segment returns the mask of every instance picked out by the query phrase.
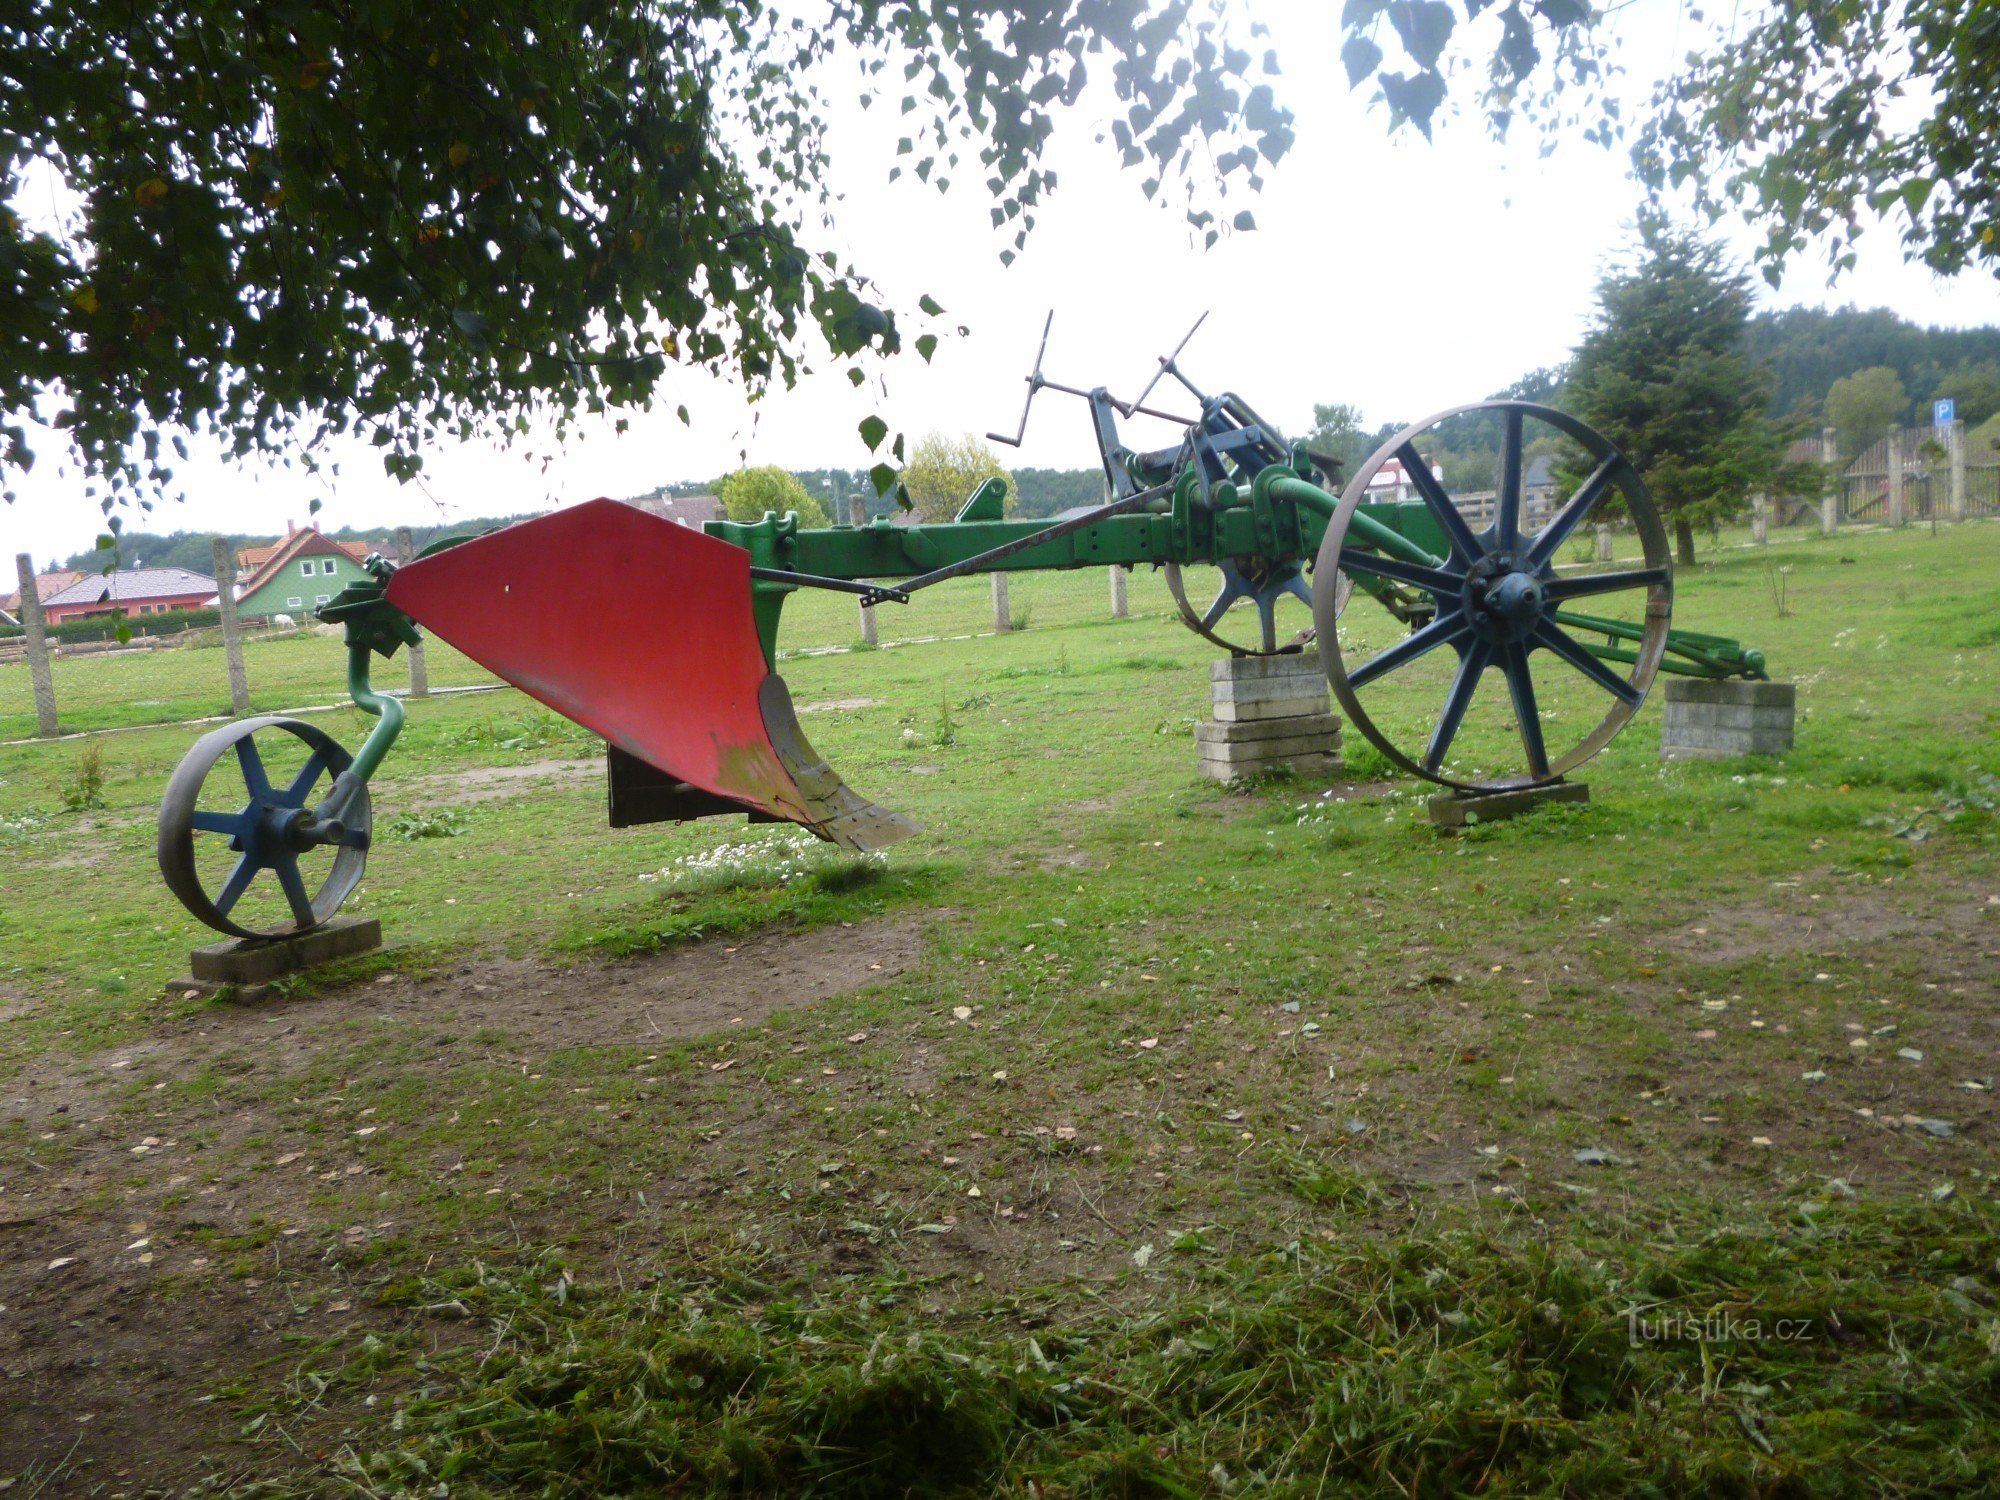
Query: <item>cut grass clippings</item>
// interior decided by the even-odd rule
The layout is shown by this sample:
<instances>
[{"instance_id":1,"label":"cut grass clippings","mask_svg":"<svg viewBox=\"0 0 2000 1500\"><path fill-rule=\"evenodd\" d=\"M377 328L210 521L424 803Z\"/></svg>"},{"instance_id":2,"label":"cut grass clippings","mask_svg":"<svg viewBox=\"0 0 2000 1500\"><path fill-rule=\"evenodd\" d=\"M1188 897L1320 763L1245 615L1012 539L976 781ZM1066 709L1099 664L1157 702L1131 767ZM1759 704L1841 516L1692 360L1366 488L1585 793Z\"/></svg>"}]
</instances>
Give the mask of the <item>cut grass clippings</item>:
<instances>
[{"instance_id":1,"label":"cut grass clippings","mask_svg":"<svg viewBox=\"0 0 2000 1500\"><path fill-rule=\"evenodd\" d=\"M775 1493L844 1496L947 1494L1742 1494L1967 1493L2000 1469L2000 1330L1987 1289L2000 1247L2000 1214L1989 1202L1885 1208L1833 1203L1758 1224L1714 1224L1698 1211L1576 1227L1566 1243L1502 1230L1434 1232L1399 1242L1285 1244L1248 1258L1206 1253L1197 1237L1132 1274L1095 1308L1052 1318L1059 1301L1027 1293L938 1317L923 1310L929 1287L897 1277L792 1285L779 1265L754 1263L627 1290L572 1282L559 1259L503 1253L466 1269L394 1283L384 1299L483 1329L449 1353L414 1357L418 1386L399 1393L391 1432L370 1429L317 1471L254 1490L264 1496L449 1493L458 1496ZM365 1345L342 1367L303 1370L278 1421L303 1416L331 1390L355 1398L384 1389L384 1359Z\"/></svg>"}]
</instances>

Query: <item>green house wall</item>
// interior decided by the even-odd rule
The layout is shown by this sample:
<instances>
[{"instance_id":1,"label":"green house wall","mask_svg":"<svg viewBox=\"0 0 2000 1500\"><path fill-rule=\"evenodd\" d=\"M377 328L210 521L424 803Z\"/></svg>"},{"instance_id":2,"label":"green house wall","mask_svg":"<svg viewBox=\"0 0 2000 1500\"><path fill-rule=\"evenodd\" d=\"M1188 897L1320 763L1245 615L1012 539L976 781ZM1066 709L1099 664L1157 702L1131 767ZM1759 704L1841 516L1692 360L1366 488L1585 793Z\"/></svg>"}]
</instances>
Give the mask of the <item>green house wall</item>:
<instances>
[{"instance_id":1,"label":"green house wall","mask_svg":"<svg viewBox=\"0 0 2000 1500\"><path fill-rule=\"evenodd\" d=\"M322 595L330 599L349 583L366 580L369 576L360 565L345 554L335 555L329 553L291 560L265 584L239 601L237 607L239 616L271 616L281 613L290 614L302 620L310 615ZM316 572L309 578L301 574L300 564L309 561ZM332 573L323 572L324 566L330 562L335 567Z\"/></svg>"}]
</instances>

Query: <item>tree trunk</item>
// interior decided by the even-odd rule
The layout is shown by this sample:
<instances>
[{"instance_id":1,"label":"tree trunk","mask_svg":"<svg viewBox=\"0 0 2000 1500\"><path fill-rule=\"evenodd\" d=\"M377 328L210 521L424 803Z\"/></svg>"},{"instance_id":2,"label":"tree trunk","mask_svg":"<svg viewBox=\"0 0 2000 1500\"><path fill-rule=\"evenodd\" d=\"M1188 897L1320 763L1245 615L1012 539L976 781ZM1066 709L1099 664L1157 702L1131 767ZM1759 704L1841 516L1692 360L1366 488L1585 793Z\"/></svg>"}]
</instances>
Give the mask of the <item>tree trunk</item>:
<instances>
[{"instance_id":1,"label":"tree trunk","mask_svg":"<svg viewBox=\"0 0 2000 1500\"><path fill-rule=\"evenodd\" d=\"M1678 566L1689 567L1695 566L1694 535L1691 524L1685 518L1675 517L1673 523L1676 548L1676 562Z\"/></svg>"}]
</instances>

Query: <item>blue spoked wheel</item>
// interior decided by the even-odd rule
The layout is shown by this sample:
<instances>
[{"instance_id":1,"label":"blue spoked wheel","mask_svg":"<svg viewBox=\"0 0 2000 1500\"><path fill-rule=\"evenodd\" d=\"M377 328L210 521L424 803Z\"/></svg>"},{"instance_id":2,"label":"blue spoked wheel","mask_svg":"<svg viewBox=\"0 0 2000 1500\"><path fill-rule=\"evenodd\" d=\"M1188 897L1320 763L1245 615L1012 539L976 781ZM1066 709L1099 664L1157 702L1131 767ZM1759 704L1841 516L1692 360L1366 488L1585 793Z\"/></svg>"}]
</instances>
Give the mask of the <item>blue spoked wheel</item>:
<instances>
[{"instance_id":1,"label":"blue spoked wheel","mask_svg":"<svg viewBox=\"0 0 2000 1500\"><path fill-rule=\"evenodd\" d=\"M337 742L311 724L280 717L258 717L223 726L200 739L175 769L163 797L158 828L158 859L165 882L192 915L218 931L245 938L278 938L306 932L330 919L361 880L371 833L371 807L366 786L351 779L335 787L353 759Z\"/></svg>"},{"instance_id":2,"label":"blue spoked wheel","mask_svg":"<svg viewBox=\"0 0 2000 1500\"><path fill-rule=\"evenodd\" d=\"M1217 566L1222 579L1217 595L1205 612L1197 612L1188 598L1182 569L1172 561L1163 565L1166 581L1183 623L1204 638L1238 656L1271 655L1300 652L1314 640L1316 627L1306 627L1281 644L1277 638L1276 608L1285 597L1295 598L1313 610L1315 591L1298 561L1267 563L1262 558L1224 559ZM1244 599L1254 604L1260 627L1259 645L1245 645L1224 638L1214 629L1235 604ZM1344 609L1353 584L1344 574L1323 575L1336 578L1335 615Z\"/></svg>"},{"instance_id":3,"label":"blue spoked wheel","mask_svg":"<svg viewBox=\"0 0 2000 1500\"><path fill-rule=\"evenodd\" d=\"M1349 721L1395 764L1420 777L1465 791L1488 791L1553 782L1600 751L1639 710L1665 650L1671 615L1671 552L1657 509L1636 471L1609 441L1582 422L1550 408L1522 401L1490 401L1454 408L1401 430L1375 451L1347 484L1325 534L1315 567L1322 577L1333 567L1429 594L1437 612L1408 636L1349 668L1329 611L1317 611L1321 651L1331 686ZM1490 523L1476 532L1423 457L1425 434L1444 423L1496 414L1502 443ZM1373 479L1394 459L1447 541L1448 553L1430 566L1347 541L1354 516ZM1380 729L1359 695L1445 646L1457 656L1424 748L1405 751ZM1490 673L1504 682L1519 743L1512 765L1470 777L1447 772L1448 759L1480 686ZM1532 420L1581 454L1588 476L1532 531L1526 523L1526 424ZM1641 543L1644 558L1639 568L1557 574L1557 555L1593 514L1620 502ZM1552 751L1543 731L1549 693L1538 694L1532 667L1576 674L1593 693L1576 743ZM1626 662L1601 660L1577 638L1590 628L1573 606L1588 599L1592 608L1624 609L1640 632Z\"/></svg>"}]
</instances>

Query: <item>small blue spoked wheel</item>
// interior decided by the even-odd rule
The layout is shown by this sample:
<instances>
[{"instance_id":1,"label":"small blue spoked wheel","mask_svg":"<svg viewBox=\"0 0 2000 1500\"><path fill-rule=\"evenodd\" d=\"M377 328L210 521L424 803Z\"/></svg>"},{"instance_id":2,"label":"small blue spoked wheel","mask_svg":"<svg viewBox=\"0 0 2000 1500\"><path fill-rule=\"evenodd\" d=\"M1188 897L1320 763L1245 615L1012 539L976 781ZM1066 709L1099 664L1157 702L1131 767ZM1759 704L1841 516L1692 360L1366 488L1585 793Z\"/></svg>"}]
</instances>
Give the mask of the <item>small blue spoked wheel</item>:
<instances>
[{"instance_id":1,"label":"small blue spoked wheel","mask_svg":"<svg viewBox=\"0 0 2000 1500\"><path fill-rule=\"evenodd\" d=\"M223 726L200 739L176 768L163 796L158 829L158 859L165 882L192 915L220 932L251 939L287 937L308 931L331 919L362 878L371 832L371 806L366 784L344 775L353 759L337 742L313 725L283 717L258 717Z\"/></svg>"},{"instance_id":2,"label":"small blue spoked wheel","mask_svg":"<svg viewBox=\"0 0 2000 1500\"><path fill-rule=\"evenodd\" d=\"M1165 579L1183 623L1200 636L1238 656L1265 656L1300 652L1315 639L1316 626L1305 627L1281 645L1277 638L1276 607L1287 595L1298 600L1309 610L1314 608L1315 593L1298 561L1270 563L1258 558L1222 559L1217 566L1222 577L1218 594L1205 613L1197 613L1187 595L1182 570L1174 561L1164 564ZM1249 600L1256 608L1260 629L1260 644L1252 647L1222 638L1214 629L1238 600ZM1336 616L1344 609L1353 588L1351 579L1335 571L1334 610Z\"/></svg>"},{"instance_id":3,"label":"small blue spoked wheel","mask_svg":"<svg viewBox=\"0 0 2000 1500\"><path fill-rule=\"evenodd\" d=\"M1324 535L1316 566L1322 577L1333 567L1430 596L1435 608L1409 635L1351 667L1344 658L1330 609L1316 610L1322 656L1333 692L1350 722L1395 764L1420 777L1469 792L1554 782L1601 750L1638 711L1661 663L1671 616L1671 553L1659 512L1636 470L1604 436L1562 412L1525 401L1499 400L1457 407L1405 428L1379 447L1348 482ZM1431 469L1428 434L1479 423L1498 437L1497 485L1480 510L1461 509ZM1355 518L1376 477L1385 472L1410 489L1446 549L1441 557L1400 542L1402 556L1382 549L1395 539ZM1559 554L1592 516L1609 507L1629 520L1643 553L1640 566L1591 571L1586 558L1559 573ZM1400 680L1411 689L1442 692L1442 702L1415 723L1426 743L1406 751L1382 728L1359 694L1408 670ZM1504 685L1511 734L1485 734L1474 752L1488 767L1458 772L1449 760L1482 682L1490 674ZM1582 477L1565 499L1555 494L1556 463L1565 458ZM1589 647L1585 639L1601 632L1607 643Z\"/></svg>"}]
</instances>

